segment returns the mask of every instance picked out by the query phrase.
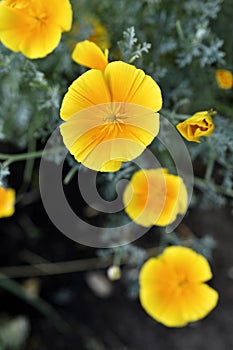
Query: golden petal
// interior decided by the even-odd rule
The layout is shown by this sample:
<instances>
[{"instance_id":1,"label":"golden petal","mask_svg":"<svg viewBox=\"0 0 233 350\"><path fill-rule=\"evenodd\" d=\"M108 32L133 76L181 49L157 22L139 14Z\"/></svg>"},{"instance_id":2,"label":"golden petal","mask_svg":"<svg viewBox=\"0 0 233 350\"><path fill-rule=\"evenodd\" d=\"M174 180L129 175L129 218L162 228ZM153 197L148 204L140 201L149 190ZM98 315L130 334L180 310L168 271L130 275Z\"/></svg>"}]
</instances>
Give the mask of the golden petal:
<instances>
[{"instance_id":1,"label":"golden petal","mask_svg":"<svg viewBox=\"0 0 233 350\"><path fill-rule=\"evenodd\" d=\"M150 77L146 75L142 70L138 69L134 66L121 61L117 61L108 64L105 70L104 74L110 90L112 98L112 101L125 102L129 102L135 104L141 105L151 109L156 112L161 108L162 104L161 90L155 81Z\"/></svg>"},{"instance_id":2,"label":"golden petal","mask_svg":"<svg viewBox=\"0 0 233 350\"><path fill-rule=\"evenodd\" d=\"M72 58L73 60L78 63L89 68L98 69L104 71L106 66L108 63L108 59L99 47L93 42L86 40L76 44L74 51L73 49Z\"/></svg>"}]
</instances>

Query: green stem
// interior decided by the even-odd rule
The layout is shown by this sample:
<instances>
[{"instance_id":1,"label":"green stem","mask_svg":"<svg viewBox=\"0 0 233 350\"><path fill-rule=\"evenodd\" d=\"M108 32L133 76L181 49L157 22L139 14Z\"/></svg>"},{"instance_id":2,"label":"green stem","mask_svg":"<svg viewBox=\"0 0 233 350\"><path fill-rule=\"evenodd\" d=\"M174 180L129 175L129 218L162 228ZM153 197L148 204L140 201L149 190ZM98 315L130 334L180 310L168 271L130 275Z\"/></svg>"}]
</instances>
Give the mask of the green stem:
<instances>
[{"instance_id":1,"label":"green stem","mask_svg":"<svg viewBox=\"0 0 233 350\"><path fill-rule=\"evenodd\" d=\"M32 175L35 159L36 158L29 158L31 159L27 159L24 170L23 183L27 188L27 184L30 182ZM32 153L35 152L36 148L36 140L31 134L31 138L30 136L29 139L28 153Z\"/></svg>"},{"instance_id":2,"label":"green stem","mask_svg":"<svg viewBox=\"0 0 233 350\"><path fill-rule=\"evenodd\" d=\"M226 188L220 185L214 184L213 184L215 191L219 193L233 198L233 190L231 189ZM208 180L195 177L194 180L194 185L195 185L200 189L204 191L205 191L209 183L209 181Z\"/></svg>"},{"instance_id":3,"label":"green stem","mask_svg":"<svg viewBox=\"0 0 233 350\"><path fill-rule=\"evenodd\" d=\"M190 115L186 114L178 114L173 110L171 111L166 109L162 109L161 114L161 115L170 120L174 123L173 124L177 123L178 120L183 121L187 119Z\"/></svg>"},{"instance_id":4,"label":"green stem","mask_svg":"<svg viewBox=\"0 0 233 350\"><path fill-rule=\"evenodd\" d=\"M34 159L39 158L43 155L44 151L45 150L42 150L33 152L28 153L14 154L4 154L0 153L0 159L2 160L6 160L6 161L2 163L2 167L6 167L15 162L19 161L23 161L29 159ZM61 149L64 149L64 147L61 148L57 147L56 148L52 148L45 153L48 154L52 154L57 152Z\"/></svg>"},{"instance_id":5,"label":"green stem","mask_svg":"<svg viewBox=\"0 0 233 350\"><path fill-rule=\"evenodd\" d=\"M206 170L205 175L205 179L206 181L210 181L213 171L216 159L216 153L212 143L211 139L208 139L207 141L209 148L210 152L209 155L209 159Z\"/></svg>"},{"instance_id":6,"label":"green stem","mask_svg":"<svg viewBox=\"0 0 233 350\"><path fill-rule=\"evenodd\" d=\"M180 20L177 20L176 23L176 29L180 39L181 39L183 42L185 38L184 35Z\"/></svg>"},{"instance_id":7,"label":"green stem","mask_svg":"<svg viewBox=\"0 0 233 350\"><path fill-rule=\"evenodd\" d=\"M119 267L121 265L122 253L121 249L116 249L114 254L113 263L114 266L118 266Z\"/></svg>"},{"instance_id":8,"label":"green stem","mask_svg":"<svg viewBox=\"0 0 233 350\"><path fill-rule=\"evenodd\" d=\"M111 263L110 259L106 260L102 260L98 258L91 258L89 259L81 259L70 261L62 261L54 263L49 262L47 263L34 263L33 266L29 265L10 266L4 267L0 267L0 282L2 278L3 279L16 278L25 278L49 275L55 275L88 271L95 269L105 269Z\"/></svg>"},{"instance_id":9,"label":"green stem","mask_svg":"<svg viewBox=\"0 0 233 350\"><path fill-rule=\"evenodd\" d=\"M66 185L69 184L72 179L77 171L78 171L80 165L78 163L77 165L71 168L71 169L66 176L64 180L64 184Z\"/></svg>"},{"instance_id":10,"label":"green stem","mask_svg":"<svg viewBox=\"0 0 233 350\"><path fill-rule=\"evenodd\" d=\"M42 156L43 152L43 150L39 151L38 151L27 153L23 153L14 155L10 154L1 154L0 152L0 159L5 160L7 160L2 164L4 164L4 168L5 167L9 165L14 162L19 161L36 158L40 158Z\"/></svg>"},{"instance_id":11,"label":"green stem","mask_svg":"<svg viewBox=\"0 0 233 350\"><path fill-rule=\"evenodd\" d=\"M117 174L115 176L113 181L115 182L113 183L116 183L123 178L123 177L128 175L129 174L135 169L134 165L133 165L131 166L130 166L126 168Z\"/></svg>"},{"instance_id":12,"label":"green stem","mask_svg":"<svg viewBox=\"0 0 233 350\"><path fill-rule=\"evenodd\" d=\"M24 253L24 260L32 262L33 257L33 265L26 265L10 266L0 267L0 281L3 280L13 278L26 278L42 276L56 276L54 275L73 273L89 271L99 269L106 269L112 262L110 258L105 259L103 260L99 258L80 259L76 260L55 262L42 262L43 258L38 259L40 262L36 263L35 257L36 258L35 254L29 255ZM120 266L129 264L126 259L121 256L121 261L119 261L119 254L115 261L114 257L113 264ZM157 246L146 250L148 256L154 256L158 254L160 250Z\"/></svg>"}]
</instances>

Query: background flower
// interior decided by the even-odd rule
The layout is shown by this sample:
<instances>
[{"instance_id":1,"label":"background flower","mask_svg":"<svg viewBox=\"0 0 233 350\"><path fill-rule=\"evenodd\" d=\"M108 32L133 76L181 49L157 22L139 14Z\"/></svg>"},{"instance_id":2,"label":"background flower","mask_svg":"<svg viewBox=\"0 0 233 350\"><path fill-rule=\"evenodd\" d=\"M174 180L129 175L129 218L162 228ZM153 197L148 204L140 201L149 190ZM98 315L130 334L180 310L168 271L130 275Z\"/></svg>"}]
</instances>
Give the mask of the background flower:
<instances>
[{"instance_id":1,"label":"background flower","mask_svg":"<svg viewBox=\"0 0 233 350\"><path fill-rule=\"evenodd\" d=\"M184 138L189 141L200 142L200 137L206 136L210 136L212 133L214 129L214 123L212 119L212 115L216 114L216 112L208 111L201 111L194 114L194 115L183 122L179 123L176 127Z\"/></svg>"},{"instance_id":2,"label":"background flower","mask_svg":"<svg viewBox=\"0 0 233 350\"><path fill-rule=\"evenodd\" d=\"M94 16L91 12L87 14L82 14L80 5L78 8L78 20L74 19L74 23L68 37L66 38L68 43L69 47L73 49L75 47L76 43L84 40L88 40L98 45L102 50L109 49L110 45L110 33L105 26L98 17Z\"/></svg>"},{"instance_id":3,"label":"background flower","mask_svg":"<svg viewBox=\"0 0 233 350\"><path fill-rule=\"evenodd\" d=\"M173 246L165 249L163 253L156 258L149 259L143 266L140 273L140 300L143 307L151 317L169 327L183 327L189 322L196 321L204 317L216 306L218 299L218 294L215 290L204 283L212 278L212 274L207 260L202 255L198 254L189 248L178 246Z\"/></svg>"},{"instance_id":4,"label":"background flower","mask_svg":"<svg viewBox=\"0 0 233 350\"><path fill-rule=\"evenodd\" d=\"M140 170L135 173L134 174L126 188L123 195L123 200L126 212L133 221L142 226L148 227L152 225L165 226L175 221L178 214L183 214L187 211L188 200L187 191L182 179L178 176L168 174L168 170L160 168L161 169L148 169Z\"/></svg>"},{"instance_id":5,"label":"background flower","mask_svg":"<svg viewBox=\"0 0 233 350\"><path fill-rule=\"evenodd\" d=\"M109 48L110 46L110 35L107 29L101 22L98 18L90 17L89 16L89 21L92 23L93 27L92 32L88 39L89 40L97 44L100 48L104 50Z\"/></svg>"},{"instance_id":6,"label":"background flower","mask_svg":"<svg viewBox=\"0 0 233 350\"><path fill-rule=\"evenodd\" d=\"M233 84L233 78L232 74L229 70L217 69L215 72L216 79L219 87L222 89L231 89Z\"/></svg>"},{"instance_id":7,"label":"background flower","mask_svg":"<svg viewBox=\"0 0 233 350\"><path fill-rule=\"evenodd\" d=\"M14 212L15 197L15 193L14 189L7 189L1 186L0 187L0 218L12 216Z\"/></svg>"},{"instance_id":8,"label":"background flower","mask_svg":"<svg viewBox=\"0 0 233 350\"><path fill-rule=\"evenodd\" d=\"M71 29L72 17L72 10L69 0L48 0L50 1L42 0L14 0L3 0L0 4L0 39L6 47L14 51L23 53L27 57L32 59L44 57L56 48L61 38L61 33L64 31L68 31Z\"/></svg>"},{"instance_id":9,"label":"background flower","mask_svg":"<svg viewBox=\"0 0 233 350\"><path fill-rule=\"evenodd\" d=\"M64 98L61 108L61 117L66 121L60 128L64 143L76 160L82 163L90 169L110 172L118 170L121 166L121 162L132 160L142 153L146 146L150 144L159 131L159 115L153 112L160 110L162 104L162 100L160 88L155 81L141 70L124 62L117 61L108 64L104 72L93 69L89 70L73 82Z\"/></svg>"}]
</instances>

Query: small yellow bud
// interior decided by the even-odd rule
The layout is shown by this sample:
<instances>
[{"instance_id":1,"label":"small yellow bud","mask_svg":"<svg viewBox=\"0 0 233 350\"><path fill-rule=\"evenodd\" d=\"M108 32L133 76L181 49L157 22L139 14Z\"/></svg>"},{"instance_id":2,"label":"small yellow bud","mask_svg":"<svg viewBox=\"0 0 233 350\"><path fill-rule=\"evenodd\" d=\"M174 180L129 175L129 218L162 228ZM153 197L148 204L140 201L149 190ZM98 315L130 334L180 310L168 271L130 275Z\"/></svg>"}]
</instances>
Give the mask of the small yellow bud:
<instances>
[{"instance_id":1,"label":"small yellow bud","mask_svg":"<svg viewBox=\"0 0 233 350\"><path fill-rule=\"evenodd\" d=\"M214 123L212 119L212 117L217 113L212 109L208 111L201 111L194 114L193 116L178 124L176 127L181 134L186 140L200 143L200 137L207 137L211 135L214 129Z\"/></svg>"}]
</instances>

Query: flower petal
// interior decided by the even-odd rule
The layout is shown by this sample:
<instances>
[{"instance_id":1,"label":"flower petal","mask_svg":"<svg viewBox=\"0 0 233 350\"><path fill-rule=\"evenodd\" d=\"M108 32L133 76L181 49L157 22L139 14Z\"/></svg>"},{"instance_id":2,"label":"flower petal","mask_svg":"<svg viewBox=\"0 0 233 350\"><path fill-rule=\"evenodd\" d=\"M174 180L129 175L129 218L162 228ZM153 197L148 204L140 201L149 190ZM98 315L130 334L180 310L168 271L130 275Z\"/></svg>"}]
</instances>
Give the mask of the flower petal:
<instances>
[{"instance_id":1,"label":"flower petal","mask_svg":"<svg viewBox=\"0 0 233 350\"><path fill-rule=\"evenodd\" d=\"M115 161L109 161L104 164L100 169L101 172L114 172L118 171L121 167L122 163L121 161L117 161L113 160Z\"/></svg>"},{"instance_id":2,"label":"flower petal","mask_svg":"<svg viewBox=\"0 0 233 350\"><path fill-rule=\"evenodd\" d=\"M61 31L58 26L51 24L45 25L38 23L32 30L25 35L19 46L19 50L27 57L32 59L45 57L45 56L53 51L58 45L60 41L61 37Z\"/></svg>"},{"instance_id":3,"label":"flower petal","mask_svg":"<svg viewBox=\"0 0 233 350\"><path fill-rule=\"evenodd\" d=\"M154 168L153 170L140 170L135 173L134 174L130 182L127 186L123 194L123 201L125 206L125 210L128 215L133 221L142 226L147 227L153 225L160 215L164 206L165 200L165 181L163 172L160 168L161 175L160 182L160 186L157 185L156 176L157 172ZM159 188L158 193L154 190Z\"/></svg>"},{"instance_id":4,"label":"flower petal","mask_svg":"<svg viewBox=\"0 0 233 350\"><path fill-rule=\"evenodd\" d=\"M179 291L179 289L173 290L160 289L160 288L152 290L144 288L143 287L140 293L140 300L143 307L151 317L160 322L168 327L183 327L190 322L193 322L203 318L211 311L215 308L218 300L218 293L212 288L205 284L201 284L199 285L188 286L186 290Z\"/></svg>"},{"instance_id":5,"label":"flower petal","mask_svg":"<svg viewBox=\"0 0 233 350\"><path fill-rule=\"evenodd\" d=\"M161 257L163 259L164 263L168 263L173 266L174 269L179 276L181 272L189 276L189 280L196 282L204 282L210 280L212 277L212 273L208 261L202 255L197 253L191 249L186 247L177 246L173 246L166 249Z\"/></svg>"},{"instance_id":6,"label":"flower petal","mask_svg":"<svg viewBox=\"0 0 233 350\"><path fill-rule=\"evenodd\" d=\"M108 87L104 79L103 73L101 71L92 69L86 72L73 82L69 88L63 100L61 108L61 118L65 120L69 119L73 115L78 112L89 107L104 103L111 102L111 97L109 92Z\"/></svg>"},{"instance_id":7,"label":"flower petal","mask_svg":"<svg viewBox=\"0 0 233 350\"><path fill-rule=\"evenodd\" d=\"M76 45L72 55L73 60L78 63L87 67L97 69L104 71L105 68L108 63L108 59L99 47L93 42L86 40L76 44Z\"/></svg>"},{"instance_id":8,"label":"flower petal","mask_svg":"<svg viewBox=\"0 0 233 350\"><path fill-rule=\"evenodd\" d=\"M15 206L14 208L15 202L15 190L13 189L7 189L3 187L0 186L0 218L4 217L8 217L13 215L15 210Z\"/></svg>"},{"instance_id":9,"label":"flower petal","mask_svg":"<svg viewBox=\"0 0 233 350\"><path fill-rule=\"evenodd\" d=\"M187 288L183 290L183 295L181 307L184 319L188 322L193 322L203 318L211 311L216 307L218 300L218 293L212 288L206 284L203 283L199 285L197 284L191 286L187 286Z\"/></svg>"},{"instance_id":10,"label":"flower petal","mask_svg":"<svg viewBox=\"0 0 233 350\"><path fill-rule=\"evenodd\" d=\"M107 82L108 83L112 98L112 101L123 102L132 102L130 103L141 105L156 111L160 110L162 106L162 102L161 91L159 87L155 81L150 77L146 75L142 70L138 69L132 65L125 63L126 62L116 61L108 64L105 70L104 75Z\"/></svg>"},{"instance_id":11,"label":"flower petal","mask_svg":"<svg viewBox=\"0 0 233 350\"><path fill-rule=\"evenodd\" d=\"M17 52L21 49L19 47L22 40L30 27L30 24L26 16L21 12L16 9L7 6L6 7L2 1L0 4L0 39L5 46L10 49Z\"/></svg>"},{"instance_id":12,"label":"flower petal","mask_svg":"<svg viewBox=\"0 0 233 350\"><path fill-rule=\"evenodd\" d=\"M46 10L47 14L50 18L51 23L59 27L61 31L68 31L71 29L72 23L72 8L69 0L59 0L59 2L56 0L52 0L46 1L48 0L43 0L42 3L44 7L44 10ZM38 0L34 0L37 7Z\"/></svg>"},{"instance_id":13,"label":"flower petal","mask_svg":"<svg viewBox=\"0 0 233 350\"><path fill-rule=\"evenodd\" d=\"M166 188L166 197L162 211L159 217L154 224L161 226L165 226L175 221L178 214L185 214L188 204L188 197L187 190L182 179L178 176L170 174L165 174Z\"/></svg>"},{"instance_id":14,"label":"flower petal","mask_svg":"<svg viewBox=\"0 0 233 350\"><path fill-rule=\"evenodd\" d=\"M163 324L168 327L184 327L189 322L185 319L180 311L180 300L175 297L175 293L161 289L151 290L147 290L146 288L142 288L140 292L140 301L142 306L149 315L157 321Z\"/></svg>"}]
</instances>

